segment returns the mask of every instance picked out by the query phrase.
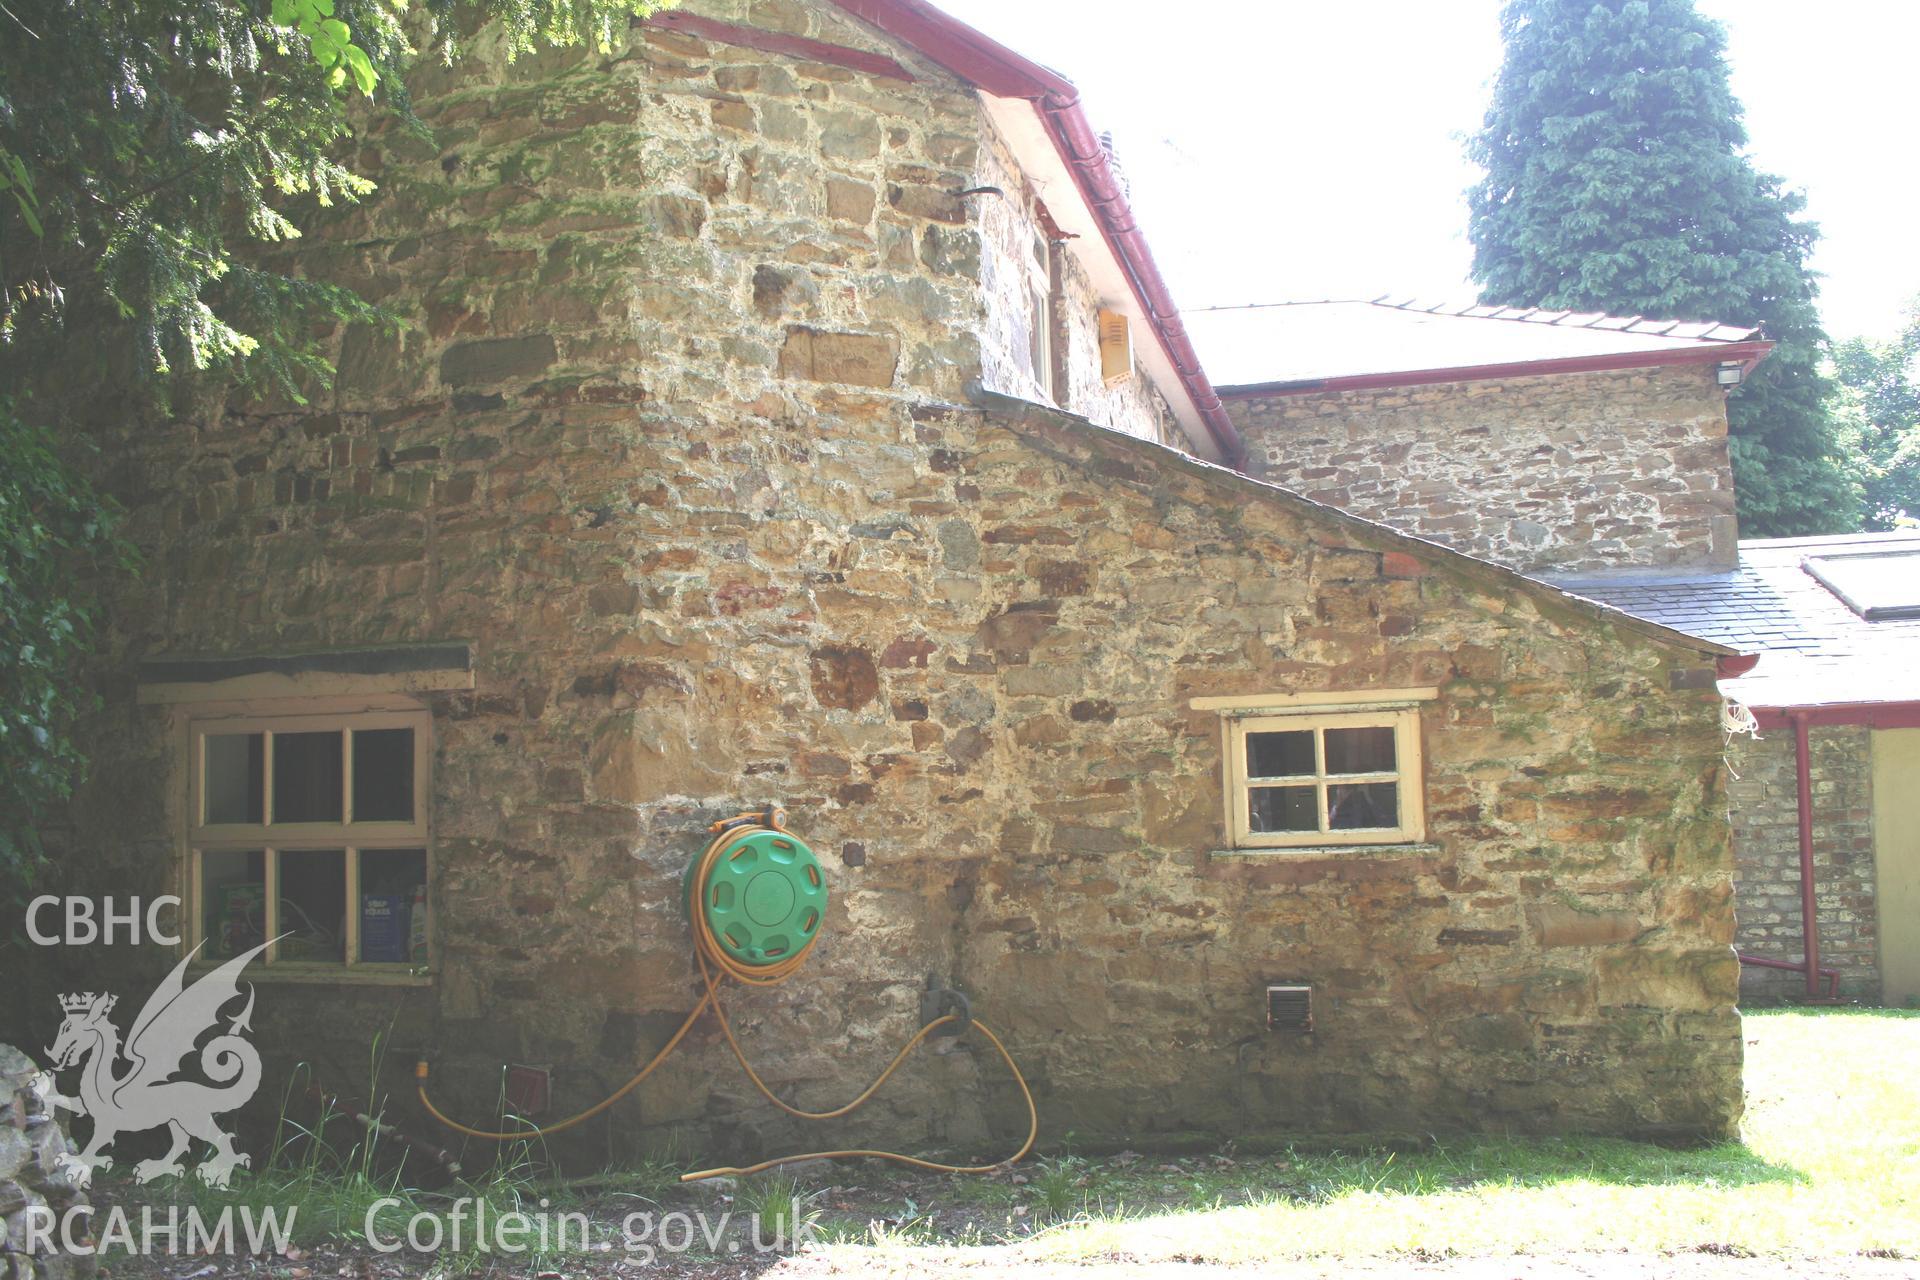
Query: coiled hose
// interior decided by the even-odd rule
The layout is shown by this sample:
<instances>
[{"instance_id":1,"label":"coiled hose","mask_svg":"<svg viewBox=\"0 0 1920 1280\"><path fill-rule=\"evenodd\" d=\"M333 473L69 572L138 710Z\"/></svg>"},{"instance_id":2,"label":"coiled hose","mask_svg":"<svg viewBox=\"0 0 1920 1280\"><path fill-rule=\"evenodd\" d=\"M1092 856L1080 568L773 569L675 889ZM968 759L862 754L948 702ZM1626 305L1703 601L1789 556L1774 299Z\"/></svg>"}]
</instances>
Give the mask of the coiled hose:
<instances>
[{"instance_id":1,"label":"coiled hose","mask_svg":"<svg viewBox=\"0 0 1920 1280\"><path fill-rule=\"evenodd\" d=\"M773 986L785 981L798 971L817 939L817 932L791 954L767 965L751 966L739 962L719 945L702 911L690 912L694 940L693 951L705 992L673 1035L637 1072L609 1096L585 1110L554 1123L508 1131L489 1131L469 1127L443 1114L426 1091L430 1068L425 1058L416 1063L418 1101L435 1120L466 1137L497 1142L553 1136L605 1112L645 1080L675 1050L703 1013L711 1008L738 1063L759 1092L782 1111L805 1120L827 1120L847 1115L866 1103L896 1071L908 1055L938 1029L957 1020L951 1013L926 1024L906 1043L878 1076L850 1102L830 1110L815 1112L793 1106L777 1096L749 1063L720 1004L718 975L748 986ZM969 1024L984 1035L1008 1067L1028 1111L1030 1129L1016 1153L995 1164L964 1166L947 1164L898 1153L866 1149L820 1151L785 1156L744 1167L718 1167L684 1174L682 1183L720 1176L746 1176L785 1164L808 1160L870 1157L943 1173L989 1173L1017 1162L1030 1152L1038 1136L1037 1109L1028 1084L998 1034L976 1018ZM702 855L694 873L695 901L703 900L711 871L723 850L741 834L773 828L737 819L712 825L716 835Z\"/></svg>"}]
</instances>

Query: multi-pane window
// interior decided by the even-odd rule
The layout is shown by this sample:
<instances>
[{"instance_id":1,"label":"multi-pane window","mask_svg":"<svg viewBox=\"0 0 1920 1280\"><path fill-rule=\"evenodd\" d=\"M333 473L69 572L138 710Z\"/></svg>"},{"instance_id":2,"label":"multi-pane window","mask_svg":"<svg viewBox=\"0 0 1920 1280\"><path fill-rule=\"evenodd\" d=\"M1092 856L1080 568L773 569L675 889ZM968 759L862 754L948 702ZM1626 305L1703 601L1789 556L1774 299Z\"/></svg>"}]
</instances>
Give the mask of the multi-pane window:
<instances>
[{"instance_id":1,"label":"multi-pane window","mask_svg":"<svg viewBox=\"0 0 1920 1280\"><path fill-rule=\"evenodd\" d=\"M1228 719L1226 789L1232 843L1240 847L1289 847L1410 842L1424 839L1424 810L1421 788L1419 717L1414 708L1244 716Z\"/></svg>"},{"instance_id":2,"label":"multi-pane window","mask_svg":"<svg viewBox=\"0 0 1920 1280\"><path fill-rule=\"evenodd\" d=\"M208 961L229 957L267 940L266 963L286 967L401 971L426 967L430 714L423 712L363 712L349 715L194 720L191 725L189 869L191 939Z\"/></svg>"}]
</instances>

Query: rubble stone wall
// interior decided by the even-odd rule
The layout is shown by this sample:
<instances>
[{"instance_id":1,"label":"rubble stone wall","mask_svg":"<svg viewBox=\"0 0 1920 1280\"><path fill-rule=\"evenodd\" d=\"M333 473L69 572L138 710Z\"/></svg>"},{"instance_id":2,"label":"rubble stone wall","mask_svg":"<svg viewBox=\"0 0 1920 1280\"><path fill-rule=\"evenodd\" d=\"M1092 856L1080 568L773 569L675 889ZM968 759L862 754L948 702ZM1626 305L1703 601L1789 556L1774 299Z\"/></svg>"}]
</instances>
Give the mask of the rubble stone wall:
<instances>
[{"instance_id":1,"label":"rubble stone wall","mask_svg":"<svg viewBox=\"0 0 1920 1280\"><path fill-rule=\"evenodd\" d=\"M1509 576L1057 412L987 413L958 402L980 365L979 235L935 198L956 177L931 140L976 136L977 104L917 61L914 86L647 30L627 50L421 74L414 95L435 143L377 130L366 141L387 197L317 232L302 251L309 270L359 286L405 319L400 336L342 333L339 388L309 407L239 402L170 424L100 415L104 483L121 498L149 569L115 598L91 780L54 850L62 888L154 893L176 884L183 789L172 712L135 703L137 659L463 639L475 652L476 689L421 698L434 711L431 986L261 983L254 1038L280 1071L304 1061L336 1092L365 1081L370 1040L384 1035L394 1117L432 1131L410 1102L409 1063L425 1053L446 1106L489 1115L503 1062L552 1064L558 1113L598 1100L666 1039L698 997L677 892L708 820L774 798L827 866L834 902L807 970L781 987L726 996L741 1039L770 1083L802 1107L844 1102L914 1029L922 975L954 978L1021 1059L1050 1136L1366 1130L1729 1134L1742 1105L1726 801L1712 661ZM1423 713L1428 840L1396 849L1243 854L1223 849L1221 722L1193 696L1437 686ZM594 1156L660 1142L732 1154L880 1143L1010 1150L1026 1118L994 1058L971 1043L919 1058L868 1108L836 1126L800 1127L755 1097L709 1024L582 1142ZM1265 1027L1265 983L1312 983L1316 1030L1288 1037ZM126 992L170 957L123 947L105 959L48 953L32 963L118 964ZM61 976L39 970L7 994L36 1026ZM821 38L864 39L795 4L708 7L792 16ZM873 208L831 217L832 182L863 183Z\"/></svg>"},{"instance_id":2,"label":"rubble stone wall","mask_svg":"<svg viewBox=\"0 0 1920 1280\"><path fill-rule=\"evenodd\" d=\"M1736 554L1734 495L1726 437L1725 399L1707 366L1679 367L1445 383L1418 386L1227 399L1228 410L1247 439L1250 472L1307 496L1516 569L1565 573L1624 568L1732 567Z\"/></svg>"},{"instance_id":3,"label":"rubble stone wall","mask_svg":"<svg viewBox=\"0 0 1920 1280\"><path fill-rule=\"evenodd\" d=\"M32 1087L41 1070L29 1057L11 1045L0 1043L0 1275L12 1280L88 1280L98 1272L91 1254L74 1254L46 1246L41 1238L49 1221L55 1242L69 1212L90 1203L87 1194L74 1188L59 1161L74 1149L58 1116L50 1113L42 1096Z\"/></svg>"}]
</instances>

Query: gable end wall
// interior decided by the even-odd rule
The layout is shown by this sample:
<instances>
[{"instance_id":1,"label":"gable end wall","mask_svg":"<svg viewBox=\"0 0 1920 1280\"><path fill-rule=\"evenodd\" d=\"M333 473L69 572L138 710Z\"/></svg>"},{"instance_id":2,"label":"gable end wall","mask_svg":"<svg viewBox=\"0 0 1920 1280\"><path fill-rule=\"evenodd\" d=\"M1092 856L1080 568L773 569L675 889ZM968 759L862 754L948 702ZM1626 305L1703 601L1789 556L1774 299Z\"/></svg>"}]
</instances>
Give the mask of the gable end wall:
<instances>
[{"instance_id":1,"label":"gable end wall","mask_svg":"<svg viewBox=\"0 0 1920 1280\"><path fill-rule=\"evenodd\" d=\"M1727 449L1725 399L1707 366L1674 367L1229 399L1227 408L1249 443L1249 472L1310 497L1521 571L1580 572L1625 568L1732 568L1736 554L1734 495Z\"/></svg>"}]
</instances>

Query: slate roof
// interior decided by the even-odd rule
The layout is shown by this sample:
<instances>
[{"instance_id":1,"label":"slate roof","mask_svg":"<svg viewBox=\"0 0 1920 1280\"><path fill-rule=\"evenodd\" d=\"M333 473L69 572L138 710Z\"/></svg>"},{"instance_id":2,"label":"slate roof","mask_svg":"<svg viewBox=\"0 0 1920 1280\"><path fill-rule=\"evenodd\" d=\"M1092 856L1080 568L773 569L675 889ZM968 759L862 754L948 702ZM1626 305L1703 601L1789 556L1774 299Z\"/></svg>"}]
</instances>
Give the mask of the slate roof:
<instances>
[{"instance_id":1,"label":"slate roof","mask_svg":"<svg viewBox=\"0 0 1920 1280\"><path fill-rule=\"evenodd\" d=\"M1224 389L1254 385L1602 358L1648 357L1649 364L1692 354L1706 361L1729 346L1760 341L1756 329L1715 322L1688 322L1540 309L1435 303L1385 296L1371 299L1334 299L1183 311L1182 316L1217 387ZM1751 351L1728 358L1754 359Z\"/></svg>"},{"instance_id":2,"label":"slate roof","mask_svg":"<svg viewBox=\"0 0 1920 1280\"><path fill-rule=\"evenodd\" d=\"M1738 342L1758 338L1759 331L1756 327L1731 325L1716 321L1688 322L1639 316L1621 317L1595 312L1440 303L1407 298L1395 300L1390 294L1369 301L1371 305L1416 314L1554 325L1562 329L1578 328L1699 341Z\"/></svg>"},{"instance_id":3,"label":"slate roof","mask_svg":"<svg viewBox=\"0 0 1920 1280\"><path fill-rule=\"evenodd\" d=\"M1912 554L1915 574L1920 576L1920 532L1741 541L1737 568L1729 572L1547 578L1567 591L1700 638L1713 640L1761 658L1749 674L1722 682L1723 691L1752 707L1818 706L1831 704L1920 701L1920 617L1866 620L1803 566L1811 558L1870 552Z\"/></svg>"}]
</instances>

